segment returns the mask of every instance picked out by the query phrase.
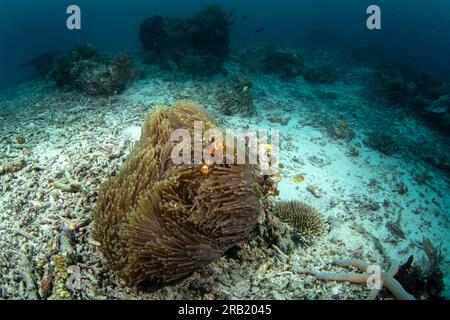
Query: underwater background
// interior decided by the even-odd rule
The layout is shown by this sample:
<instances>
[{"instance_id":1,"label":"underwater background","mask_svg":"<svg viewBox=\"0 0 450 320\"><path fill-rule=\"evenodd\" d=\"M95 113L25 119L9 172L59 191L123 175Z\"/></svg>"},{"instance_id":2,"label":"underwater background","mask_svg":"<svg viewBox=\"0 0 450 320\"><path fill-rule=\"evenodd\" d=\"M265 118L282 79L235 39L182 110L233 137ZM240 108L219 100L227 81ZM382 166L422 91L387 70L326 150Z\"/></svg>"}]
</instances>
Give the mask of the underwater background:
<instances>
[{"instance_id":1,"label":"underwater background","mask_svg":"<svg viewBox=\"0 0 450 320\"><path fill-rule=\"evenodd\" d=\"M305 1L284 0L276 1L266 0L262 1L250 0L244 1L226 0L214 2L220 4L226 9L234 11L235 24L232 31L232 42L236 47L243 43L253 43L271 45L287 44L297 46L304 36L310 32L319 29L328 31L334 35L338 44L342 46L359 47L369 47L377 53L405 63L410 63L450 79L450 65L447 60L450 55L450 4L444 0L439 0L428 2L421 0L368 1L362 0L339 1L333 0ZM82 9L82 30L73 33L65 28L66 8L73 3L69 1L40 0L38 4L34 1L20 0L12 2L7 0L1 2L0 21L0 37L1 41L0 60L0 88L11 84L27 75L25 70L18 72L16 66L34 55L56 49L63 50L79 42L90 42L103 51L132 51L140 49L136 31L142 20L150 14L158 14L164 16L189 16L210 2L206 0L184 1L154 1L132 0L126 2L101 0L92 1L82 0L76 2ZM370 4L376 4L382 7L382 31L370 32L365 28L366 10ZM264 28L264 32L254 33L257 28Z\"/></svg>"},{"instance_id":2,"label":"underwater background","mask_svg":"<svg viewBox=\"0 0 450 320\"><path fill-rule=\"evenodd\" d=\"M450 23L450 3L445 0L346 0L264 0L118 1L98 0L58 1L0 1L0 299L297 299L306 300L379 299L448 299L450 295ZM167 156L174 143L168 138L174 129L191 130L198 119L208 128L256 130L277 129L280 141L278 158L275 143L260 143L275 169L271 174L262 174L252 165L209 163L175 165ZM81 8L81 30L66 29L66 8L74 3ZM367 7L376 3L381 9L381 30L367 30ZM381 288L367 288L369 266L383 270ZM211 156L225 149L219 141L214 141ZM246 146L259 139L251 132L244 137Z\"/></svg>"}]
</instances>

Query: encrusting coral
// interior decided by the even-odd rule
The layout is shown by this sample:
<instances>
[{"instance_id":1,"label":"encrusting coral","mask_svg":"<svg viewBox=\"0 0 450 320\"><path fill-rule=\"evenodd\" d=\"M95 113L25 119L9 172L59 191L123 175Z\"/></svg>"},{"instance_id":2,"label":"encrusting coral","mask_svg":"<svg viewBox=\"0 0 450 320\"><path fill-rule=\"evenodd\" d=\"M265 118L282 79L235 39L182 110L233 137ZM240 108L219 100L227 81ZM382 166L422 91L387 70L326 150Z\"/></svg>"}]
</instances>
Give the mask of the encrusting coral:
<instances>
[{"instance_id":1,"label":"encrusting coral","mask_svg":"<svg viewBox=\"0 0 450 320\"><path fill-rule=\"evenodd\" d=\"M324 233L326 228L326 223L324 218L321 213L309 205L300 201L281 201L274 204L272 211L274 215L284 222L292 226L297 232L302 242L308 243L310 242Z\"/></svg>"},{"instance_id":2,"label":"encrusting coral","mask_svg":"<svg viewBox=\"0 0 450 320\"><path fill-rule=\"evenodd\" d=\"M184 128L193 133L194 121L203 121L203 129L216 128L216 122L203 107L193 101L183 100L175 103L172 108L159 107L145 119L140 140L136 144L127 159L120 173L102 186L97 206L94 212L95 227L93 237L101 244L100 248L114 271L131 284L137 284L145 281L164 283L175 281L188 275L200 267L218 258L230 247L250 234L255 227L262 211L261 201L263 192L258 182L258 176L254 166L246 165L210 165L208 172L201 172L202 164L187 164L175 165L170 158L174 143L171 139L171 134L174 129Z\"/></svg>"}]
</instances>

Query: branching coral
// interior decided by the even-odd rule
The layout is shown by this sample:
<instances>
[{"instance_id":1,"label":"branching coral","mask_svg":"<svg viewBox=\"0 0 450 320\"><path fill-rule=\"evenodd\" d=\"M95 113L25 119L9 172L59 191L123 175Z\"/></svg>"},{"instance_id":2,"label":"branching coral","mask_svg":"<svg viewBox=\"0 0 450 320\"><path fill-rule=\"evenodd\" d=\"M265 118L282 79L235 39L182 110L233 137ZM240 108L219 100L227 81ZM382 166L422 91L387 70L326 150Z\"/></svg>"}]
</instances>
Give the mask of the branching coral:
<instances>
[{"instance_id":1,"label":"branching coral","mask_svg":"<svg viewBox=\"0 0 450 320\"><path fill-rule=\"evenodd\" d=\"M446 107L445 101L450 94L450 87L442 81L430 74L424 73L407 66L395 64L385 64L376 75L376 85L380 93L390 102L397 105L405 107L434 126L444 130L444 132L448 132L450 127L450 109Z\"/></svg>"},{"instance_id":2,"label":"branching coral","mask_svg":"<svg viewBox=\"0 0 450 320\"><path fill-rule=\"evenodd\" d=\"M214 165L208 174L201 173L198 164L175 165L170 158L174 143L170 138L173 129L184 128L192 133L194 121L203 121L204 128L215 128L216 123L206 110L195 102L184 100L175 103L173 108L159 107L145 119L140 140L136 144L118 176L106 182L101 189L97 207L94 212L95 225L94 238L101 243L101 249L113 269L120 276L132 284L148 281L166 283L185 277L198 268L218 258L229 248L238 241L248 236L256 225L261 209L261 192L257 180L257 173L254 167L246 165Z\"/></svg>"},{"instance_id":3,"label":"branching coral","mask_svg":"<svg viewBox=\"0 0 450 320\"><path fill-rule=\"evenodd\" d=\"M370 265L369 264L357 259L344 259L333 261L333 264L343 267L356 267L361 273L330 273L312 272L310 273L320 280L333 281L347 281L355 283L367 283L374 274L369 272ZM415 300L414 296L408 293L394 277L397 273L399 269L397 264L393 264L387 272L381 270L380 277L381 285L388 289L397 300ZM370 292L367 298L369 300L373 300L378 296L381 286L377 287L375 286Z\"/></svg>"},{"instance_id":4,"label":"branching coral","mask_svg":"<svg viewBox=\"0 0 450 320\"><path fill-rule=\"evenodd\" d=\"M278 217L281 221L285 222L295 228L299 235L301 240L307 244L324 233L326 228L326 223L324 218L321 213L309 205L299 201L281 201L274 204L273 209L273 214Z\"/></svg>"}]
</instances>

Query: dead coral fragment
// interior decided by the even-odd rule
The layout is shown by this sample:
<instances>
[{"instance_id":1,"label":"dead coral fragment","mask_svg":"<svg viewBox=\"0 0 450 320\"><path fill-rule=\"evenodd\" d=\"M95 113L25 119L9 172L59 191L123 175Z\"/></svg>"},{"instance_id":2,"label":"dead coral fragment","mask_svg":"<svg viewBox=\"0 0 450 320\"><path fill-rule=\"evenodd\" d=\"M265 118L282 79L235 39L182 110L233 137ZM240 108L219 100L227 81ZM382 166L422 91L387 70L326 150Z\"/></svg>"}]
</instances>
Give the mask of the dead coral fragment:
<instances>
[{"instance_id":1,"label":"dead coral fragment","mask_svg":"<svg viewBox=\"0 0 450 320\"><path fill-rule=\"evenodd\" d=\"M68 172L64 172L65 179L57 180L53 182L54 186L64 192L74 193L78 192L82 190L82 186L81 183L73 179Z\"/></svg>"},{"instance_id":2,"label":"dead coral fragment","mask_svg":"<svg viewBox=\"0 0 450 320\"><path fill-rule=\"evenodd\" d=\"M309 243L316 238L320 236L325 232L326 226L325 219L319 211L307 204L299 201L282 201L275 203L273 209L273 214L281 220L295 228L299 235L302 242Z\"/></svg>"},{"instance_id":3,"label":"dead coral fragment","mask_svg":"<svg viewBox=\"0 0 450 320\"><path fill-rule=\"evenodd\" d=\"M172 108L160 107L146 117L142 130L141 138L133 149L119 175L106 182L102 187L94 214L95 226L93 235L112 268L118 275L133 285L145 281L165 283L177 280L188 275L200 267L218 258L235 243L249 235L256 225L261 210L260 199L261 194L254 167L245 165L214 165L214 170L205 175L199 171L199 165L175 165L170 157L174 144L170 138L172 130L183 127L193 133L193 120L202 120L205 128L216 126L215 122L205 109L194 102L185 100L176 102Z\"/></svg>"},{"instance_id":4,"label":"dead coral fragment","mask_svg":"<svg viewBox=\"0 0 450 320\"><path fill-rule=\"evenodd\" d=\"M1 175L18 172L18 171L22 170L25 166L25 161L23 160L21 160L17 162L7 163L5 164L0 166L0 175Z\"/></svg>"}]
</instances>

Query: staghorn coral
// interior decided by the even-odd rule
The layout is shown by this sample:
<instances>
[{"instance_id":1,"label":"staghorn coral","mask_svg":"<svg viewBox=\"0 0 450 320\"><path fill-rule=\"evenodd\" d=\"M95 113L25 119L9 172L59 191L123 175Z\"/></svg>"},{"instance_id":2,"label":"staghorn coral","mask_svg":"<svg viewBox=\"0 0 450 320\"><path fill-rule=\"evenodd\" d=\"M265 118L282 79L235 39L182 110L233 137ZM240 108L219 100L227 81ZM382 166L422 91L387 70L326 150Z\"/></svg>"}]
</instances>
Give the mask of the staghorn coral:
<instances>
[{"instance_id":1,"label":"staghorn coral","mask_svg":"<svg viewBox=\"0 0 450 320\"><path fill-rule=\"evenodd\" d=\"M15 162L11 162L0 165L0 176L3 175L17 172L21 170L25 167L26 164L24 160L22 160Z\"/></svg>"},{"instance_id":2,"label":"staghorn coral","mask_svg":"<svg viewBox=\"0 0 450 320\"><path fill-rule=\"evenodd\" d=\"M95 227L93 236L101 245L101 249L113 270L132 285L146 281L164 283L175 281L188 275L200 267L218 258L235 243L249 235L256 225L261 212L261 190L255 168L247 165L213 165L208 174L201 174L199 164L174 165L170 157L174 143L169 139L173 129L183 128L192 131L194 120L202 120L204 129L216 127L216 123L203 107L192 101L184 100L175 103L172 108L160 107L146 117L142 130L141 138L134 147L118 176L111 179L102 186L97 206L94 212Z\"/></svg>"},{"instance_id":3,"label":"staghorn coral","mask_svg":"<svg viewBox=\"0 0 450 320\"><path fill-rule=\"evenodd\" d=\"M316 209L305 203L298 201L281 201L274 204L273 209L273 214L279 218L279 219L295 228L299 235L301 241L305 243L310 243L310 242L324 233L326 228L326 223L324 217Z\"/></svg>"}]
</instances>

